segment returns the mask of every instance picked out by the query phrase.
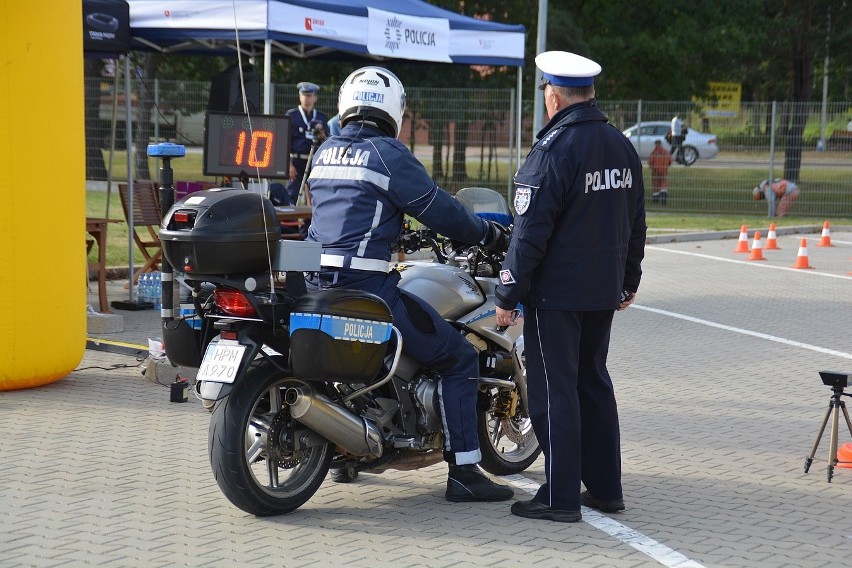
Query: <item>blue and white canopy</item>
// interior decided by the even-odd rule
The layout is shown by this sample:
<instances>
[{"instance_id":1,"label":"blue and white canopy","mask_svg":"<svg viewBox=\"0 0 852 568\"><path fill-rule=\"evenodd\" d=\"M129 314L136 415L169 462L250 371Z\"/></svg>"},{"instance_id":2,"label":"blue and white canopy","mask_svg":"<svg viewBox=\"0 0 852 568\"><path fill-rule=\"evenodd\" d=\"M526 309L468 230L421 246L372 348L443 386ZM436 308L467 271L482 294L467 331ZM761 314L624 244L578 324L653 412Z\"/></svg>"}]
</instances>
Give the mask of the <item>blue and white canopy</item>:
<instances>
[{"instance_id":1,"label":"blue and white canopy","mask_svg":"<svg viewBox=\"0 0 852 568\"><path fill-rule=\"evenodd\" d=\"M523 66L525 30L522 25L503 24L461 15L418 0L129 0L131 33L134 47L160 50L168 52L234 48L238 32L240 42L271 42L273 51L294 57L313 57L336 51L348 52L360 57L470 64Z\"/></svg>"}]
</instances>

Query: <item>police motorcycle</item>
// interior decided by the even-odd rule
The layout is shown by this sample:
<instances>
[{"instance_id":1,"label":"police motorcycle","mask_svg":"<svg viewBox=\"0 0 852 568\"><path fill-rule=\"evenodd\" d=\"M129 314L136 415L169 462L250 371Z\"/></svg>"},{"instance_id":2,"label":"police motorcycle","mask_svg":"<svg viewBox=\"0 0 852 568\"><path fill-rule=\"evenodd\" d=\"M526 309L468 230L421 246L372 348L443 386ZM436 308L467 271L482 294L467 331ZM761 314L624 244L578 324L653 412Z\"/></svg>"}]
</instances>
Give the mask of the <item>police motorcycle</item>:
<instances>
[{"instance_id":1,"label":"police motorcycle","mask_svg":"<svg viewBox=\"0 0 852 568\"><path fill-rule=\"evenodd\" d=\"M208 438L209 460L220 490L237 507L258 517L288 513L309 501L331 470L334 481L352 481L360 472L378 473L388 469L412 470L442 461L442 421L439 408L439 371L421 366L402 352L403 342L385 302L370 293L350 290L306 291L304 272L319 270L319 243L279 240L277 216L269 199L243 190L217 189L193 193L170 207L160 232L164 253L184 287L191 290L195 313L162 322L166 354L175 365L198 368L195 391L212 414ZM405 253L430 249L438 260L399 261L400 286L425 300L457 328L479 352L480 368L477 419L483 469L495 475L517 474L529 467L541 453L528 416L521 326L497 329L494 296L503 252L491 253L477 246L456 247L427 228L405 229L398 242ZM480 195L493 190L476 188L473 194Z\"/></svg>"}]
</instances>

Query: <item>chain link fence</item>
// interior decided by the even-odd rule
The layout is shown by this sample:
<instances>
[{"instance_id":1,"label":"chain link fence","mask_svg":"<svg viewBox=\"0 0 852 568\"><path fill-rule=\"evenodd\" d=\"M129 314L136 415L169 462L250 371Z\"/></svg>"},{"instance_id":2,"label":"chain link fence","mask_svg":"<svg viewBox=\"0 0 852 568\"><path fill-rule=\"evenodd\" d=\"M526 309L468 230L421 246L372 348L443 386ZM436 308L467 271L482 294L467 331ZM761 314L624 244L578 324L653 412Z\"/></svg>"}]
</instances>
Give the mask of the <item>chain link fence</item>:
<instances>
[{"instance_id":1,"label":"chain link fence","mask_svg":"<svg viewBox=\"0 0 852 568\"><path fill-rule=\"evenodd\" d=\"M634 129L631 138L644 160L648 210L732 214L768 214L770 203L753 200L752 190L762 179L786 177L798 183L801 194L790 214L817 217L852 217L852 133L846 127L852 119L852 103L811 104L786 102L742 103L735 112L721 113L696 102L600 100L599 105L620 130ZM511 175L517 168L516 139L518 135L515 90L412 88L407 91L407 112L400 139L413 150L439 185L453 192L464 186L488 186L511 196ZM188 155L199 154L203 139L204 116L210 89L210 82L137 80L132 83L131 118L137 147L146 142L169 140L189 146ZM87 178L105 180L111 163L112 179L124 179L127 159L107 160L115 123L115 155L123 156L125 114L124 87L110 79L86 79ZM656 138L668 149L665 134L676 113L691 130L684 143L691 160L690 165L673 164L667 173L668 199L664 205L652 200L647 157ZM298 104L297 87L291 84L272 84L271 89L272 114L281 114ZM218 181L202 175L200 159L173 163L177 179ZM525 101L521 126L521 161L532 143L532 101ZM330 117L336 114L337 85L322 85L317 107ZM148 171L155 174L157 165L152 162Z\"/></svg>"}]
</instances>

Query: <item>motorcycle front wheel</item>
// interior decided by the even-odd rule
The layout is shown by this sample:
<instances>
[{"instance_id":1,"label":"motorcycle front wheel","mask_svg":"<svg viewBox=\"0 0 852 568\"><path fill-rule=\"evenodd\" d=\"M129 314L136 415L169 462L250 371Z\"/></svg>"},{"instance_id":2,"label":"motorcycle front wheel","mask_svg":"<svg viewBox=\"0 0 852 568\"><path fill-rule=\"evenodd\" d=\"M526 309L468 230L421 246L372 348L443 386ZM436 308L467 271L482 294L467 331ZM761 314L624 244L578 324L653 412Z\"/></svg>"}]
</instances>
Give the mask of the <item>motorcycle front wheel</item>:
<instances>
[{"instance_id":1,"label":"motorcycle front wheel","mask_svg":"<svg viewBox=\"0 0 852 568\"><path fill-rule=\"evenodd\" d=\"M482 457L479 465L489 473L496 475L508 475L520 473L528 468L539 456L541 449L532 428L530 418L523 413L517 411L510 417L504 410L513 394L505 391L500 392L495 388L479 394L477 413L477 429Z\"/></svg>"},{"instance_id":2,"label":"motorcycle front wheel","mask_svg":"<svg viewBox=\"0 0 852 568\"><path fill-rule=\"evenodd\" d=\"M295 510L311 498L323 482L334 454L334 446L328 443L290 451L281 442L287 438L287 429L293 426L287 406L282 403L285 389L304 384L297 379L285 376L281 371L267 361L255 361L234 391L217 405L213 413L209 429L208 446L211 465L216 480L222 492L234 506L256 516L280 515Z\"/></svg>"}]
</instances>

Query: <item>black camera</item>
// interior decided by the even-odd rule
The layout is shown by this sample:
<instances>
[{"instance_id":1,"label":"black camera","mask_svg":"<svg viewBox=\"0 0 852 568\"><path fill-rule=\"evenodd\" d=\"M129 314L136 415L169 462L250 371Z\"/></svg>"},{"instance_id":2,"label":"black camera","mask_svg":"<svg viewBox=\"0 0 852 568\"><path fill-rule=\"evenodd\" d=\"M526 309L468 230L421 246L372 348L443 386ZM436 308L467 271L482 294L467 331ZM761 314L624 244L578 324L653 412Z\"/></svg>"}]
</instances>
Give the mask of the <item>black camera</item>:
<instances>
[{"instance_id":1,"label":"black camera","mask_svg":"<svg viewBox=\"0 0 852 568\"><path fill-rule=\"evenodd\" d=\"M623 290L620 295L620 303L623 303L629 301L633 298L634 294L635 293L625 290Z\"/></svg>"},{"instance_id":2,"label":"black camera","mask_svg":"<svg viewBox=\"0 0 852 568\"><path fill-rule=\"evenodd\" d=\"M842 389L847 387L848 385L849 374L841 372L831 371L819 371L819 375L820 375L824 384L829 387Z\"/></svg>"},{"instance_id":3,"label":"black camera","mask_svg":"<svg viewBox=\"0 0 852 568\"><path fill-rule=\"evenodd\" d=\"M317 145L321 143L325 140L326 136L324 130L320 124L315 124L308 129L305 137L312 141L313 144Z\"/></svg>"}]
</instances>

